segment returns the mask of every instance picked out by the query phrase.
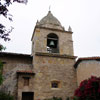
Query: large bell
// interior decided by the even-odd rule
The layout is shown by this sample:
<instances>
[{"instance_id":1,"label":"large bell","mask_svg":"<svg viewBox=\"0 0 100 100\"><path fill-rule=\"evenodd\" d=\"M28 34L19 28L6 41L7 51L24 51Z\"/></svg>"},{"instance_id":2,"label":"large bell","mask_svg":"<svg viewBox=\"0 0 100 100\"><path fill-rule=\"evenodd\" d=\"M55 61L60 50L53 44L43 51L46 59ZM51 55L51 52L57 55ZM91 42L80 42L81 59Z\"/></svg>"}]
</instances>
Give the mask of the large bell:
<instances>
[{"instance_id":1,"label":"large bell","mask_svg":"<svg viewBox=\"0 0 100 100\"><path fill-rule=\"evenodd\" d=\"M54 46L55 45L54 41L51 40L50 42L50 46Z\"/></svg>"}]
</instances>

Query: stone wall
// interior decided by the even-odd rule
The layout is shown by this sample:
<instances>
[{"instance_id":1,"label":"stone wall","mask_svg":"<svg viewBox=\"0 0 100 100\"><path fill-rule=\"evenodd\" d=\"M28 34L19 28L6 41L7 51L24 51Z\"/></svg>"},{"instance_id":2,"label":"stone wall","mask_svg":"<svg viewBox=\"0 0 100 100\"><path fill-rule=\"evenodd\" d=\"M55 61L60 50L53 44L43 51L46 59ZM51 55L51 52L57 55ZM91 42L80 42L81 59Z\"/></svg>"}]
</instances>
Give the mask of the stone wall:
<instances>
[{"instance_id":1,"label":"stone wall","mask_svg":"<svg viewBox=\"0 0 100 100\"><path fill-rule=\"evenodd\" d=\"M0 61L4 62L3 73L4 74L5 74L11 70L17 66L15 65L21 65L21 63L23 67L23 64L32 64L32 58L30 57L21 56L15 55L16 56L10 55L3 55L5 56L0 56Z\"/></svg>"},{"instance_id":2,"label":"stone wall","mask_svg":"<svg viewBox=\"0 0 100 100\"><path fill-rule=\"evenodd\" d=\"M34 100L43 100L47 98L50 98L54 96L58 97L62 97L63 99L64 100L65 100L67 96L70 97L68 96L73 96L74 91L77 87L76 82L76 75L75 70L73 66L75 62L75 60L70 58L65 57L61 57L61 55L58 56L60 57L54 57L50 56L50 54L47 55L49 56L39 56L39 55L34 57L34 70L35 74L33 88L35 94L34 96ZM58 88L52 88L51 86L51 82L54 81L58 81L60 85Z\"/></svg>"},{"instance_id":3,"label":"stone wall","mask_svg":"<svg viewBox=\"0 0 100 100\"><path fill-rule=\"evenodd\" d=\"M77 78L78 86L82 80L87 79L91 77L91 75L100 77L100 61L92 60L86 60L88 61L84 61L80 62L80 63L77 68Z\"/></svg>"}]
</instances>

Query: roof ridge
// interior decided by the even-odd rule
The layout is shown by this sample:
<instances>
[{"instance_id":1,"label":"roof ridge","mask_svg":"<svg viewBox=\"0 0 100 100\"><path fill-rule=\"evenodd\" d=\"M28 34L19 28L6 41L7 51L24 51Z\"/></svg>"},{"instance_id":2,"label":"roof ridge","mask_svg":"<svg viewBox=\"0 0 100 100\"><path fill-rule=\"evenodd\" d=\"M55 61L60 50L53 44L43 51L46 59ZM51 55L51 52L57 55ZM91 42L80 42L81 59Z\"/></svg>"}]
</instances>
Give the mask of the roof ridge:
<instances>
[{"instance_id":1,"label":"roof ridge","mask_svg":"<svg viewBox=\"0 0 100 100\"><path fill-rule=\"evenodd\" d=\"M91 57L84 57L78 58L78 59L74 65L74 66L76 69L78 65L81 61L88 60L95 60L100 61L100 56L93 56Z\"/></svg>"},{"instance_id":2,"label":"roof ridge","mask_svg":"<svg viewBox=\"0 0 100 100\"><path fill-rule=\"evenodd\" d=\"M100 56L93 56L91 57L82 57L78 58L81 60L88 59L100 59Z\"/></svg>"}]
</instances>

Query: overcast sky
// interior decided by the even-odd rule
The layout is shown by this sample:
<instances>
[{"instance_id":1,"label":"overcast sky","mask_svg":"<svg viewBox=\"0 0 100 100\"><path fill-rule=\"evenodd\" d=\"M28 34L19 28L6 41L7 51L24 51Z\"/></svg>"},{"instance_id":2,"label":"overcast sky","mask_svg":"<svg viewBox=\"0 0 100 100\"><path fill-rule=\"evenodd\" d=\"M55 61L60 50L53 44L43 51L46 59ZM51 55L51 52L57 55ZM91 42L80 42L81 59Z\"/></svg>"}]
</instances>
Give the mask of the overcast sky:
<instances>
[{"instance_id":1,"label":"overcast sky","mask_svg":"<svg viewBox=\"0 0 100 100\"><path fill-rule=\"evenodd\" d=\"M61 22L62 26L64 26L67 31L70 24L71 28L72 26L73 34L74 48L74 52L75 56L81 57L94 56L100 56L100 0L28 0L28 4L27 5L21 4L14 3L16 4L14 4L9 8L10 12L13 16L13 22L10 22L8 21L4 18L0 18L0 20L3 24L4 22L6 26L13 26L14 28L13 32L10 35L11 41L7 42L0 40L0 43L4 44L4 47L5 45L7 49L4 51L9 52L19 53L30 54L31 52L31 37L37 20L41 20L44 16L46 16L49 10L49 6L51 6L51 11L54 16Z\"/></svg>"}]
</instances>

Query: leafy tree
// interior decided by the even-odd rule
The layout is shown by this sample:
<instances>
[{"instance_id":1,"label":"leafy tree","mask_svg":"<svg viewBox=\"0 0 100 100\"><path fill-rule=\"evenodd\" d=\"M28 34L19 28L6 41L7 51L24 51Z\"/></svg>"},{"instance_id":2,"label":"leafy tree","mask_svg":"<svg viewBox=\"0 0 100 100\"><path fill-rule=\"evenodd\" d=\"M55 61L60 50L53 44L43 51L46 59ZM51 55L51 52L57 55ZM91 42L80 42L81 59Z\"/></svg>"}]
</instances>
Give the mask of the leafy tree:
<instances>
[{"instance_id":1,"label":"leafy tree","mask_svg":"<svg viewBox=\"0 0 100 100\"><path fill-rule=\"evenodd\" d=\"M87 80L85 80L81 82L79 87L75 90L74 96L74 100L100 100L100 77L90 76L92 77Z\"/></svg>"},{"instance_id":2,"label":"leafy tree","mask_svg":"<svg viewBox=\"0 0 100 100\"><path fill-rule=\"evenodd\" d=\"M8 18L8 20L12 21L12 17L11 14L8 14L9 10L8 9L9 6L15 2L22 3L27 3L27 0L0 0L0 15L6 18ZM10 30L6 30L5 24L4 26L1 22L0 24L0 39L4 39L5 41L9 41L10 40L9 35L9 34L12 30L13 29L12 26Z\"/></svg>"}]
</instances>

